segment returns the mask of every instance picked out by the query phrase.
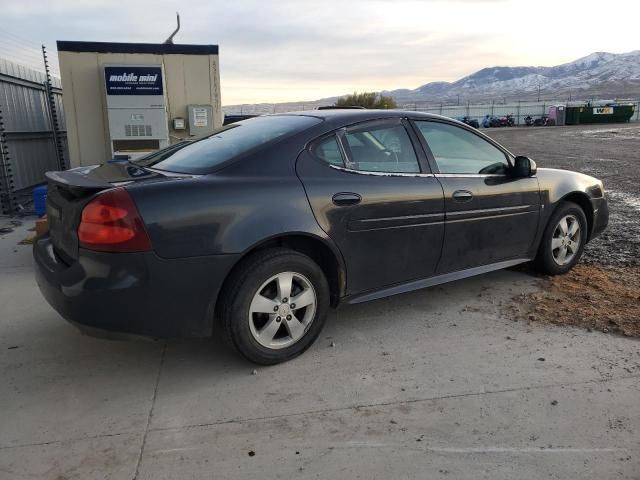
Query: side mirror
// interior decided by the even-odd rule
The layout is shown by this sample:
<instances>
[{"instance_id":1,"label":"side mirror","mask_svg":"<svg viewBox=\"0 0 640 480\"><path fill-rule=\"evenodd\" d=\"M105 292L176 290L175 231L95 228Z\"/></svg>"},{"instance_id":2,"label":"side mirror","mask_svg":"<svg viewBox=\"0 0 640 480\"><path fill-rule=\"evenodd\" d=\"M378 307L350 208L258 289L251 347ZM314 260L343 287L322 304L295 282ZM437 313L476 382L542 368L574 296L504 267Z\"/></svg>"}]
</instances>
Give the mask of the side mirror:
<instances>
[{"instance_id":1,"label":"side mirror","mask_svg":"<svg viewBox=\"0 0 640 480\"><path fill-rule=\"evenodd\" d=\"M525 156L516 156L514 160L513 175L518 178L530 177L536 174L537 170L536 162Z\"/></svg>"}]
</instances>

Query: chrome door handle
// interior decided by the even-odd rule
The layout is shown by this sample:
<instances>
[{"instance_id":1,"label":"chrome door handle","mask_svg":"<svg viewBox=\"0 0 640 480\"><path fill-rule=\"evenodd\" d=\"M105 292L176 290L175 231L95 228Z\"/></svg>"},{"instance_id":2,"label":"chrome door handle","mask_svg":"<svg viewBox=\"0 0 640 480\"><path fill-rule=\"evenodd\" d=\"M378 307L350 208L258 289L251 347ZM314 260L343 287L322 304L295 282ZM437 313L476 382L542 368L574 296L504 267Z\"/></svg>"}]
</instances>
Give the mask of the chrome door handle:
<instances>
[{"instance_id":1,"label":"chrome door handle","mask_svg":"<svg viewBox=\"0 0 640 480\"><path fill-rule=\"evenodd\" d=\"M454 192L452 196L455 201L462 202L466 202L472 200L473 196L473 195L470 191L466 190L459 190Z\"/></svg>"},{"instance_id":2,"label":"chrome door handle","mask_svg":"<svg viewBox=\"0 0 640 480\"><path fill-rule=\"evenodd\" d=\"M362 197L358 194L349 192L340 192L342 193L337 193L333 195L332 200L335 205L340 206L345 206L354 205L360 203Z\"/></svg>"}]
</instances>

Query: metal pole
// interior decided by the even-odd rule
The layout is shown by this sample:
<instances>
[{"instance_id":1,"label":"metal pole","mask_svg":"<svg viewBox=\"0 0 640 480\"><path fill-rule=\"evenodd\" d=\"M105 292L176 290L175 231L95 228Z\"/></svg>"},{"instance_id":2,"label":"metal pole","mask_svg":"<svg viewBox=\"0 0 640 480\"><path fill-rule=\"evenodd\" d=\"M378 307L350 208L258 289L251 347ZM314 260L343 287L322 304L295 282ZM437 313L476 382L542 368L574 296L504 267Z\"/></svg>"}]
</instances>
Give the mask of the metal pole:
<instances>
[{"instance_id":1,"label":"metal pole","mask_svg":"<svg viewBox=\"0 0 640 480\"><path fill-rule=\"evenodd\" d=\"M59 170L65 170L67 169L64 153L64 148L60 133L59 123L51 79L50 71L45 46L43 43L42 50L46 76L45 88L47 95L48 103L48 107L52 123L52 129L53 137L56 149L56 154Z\"/></svg>"},{"instance_id":2,"label":"metal pole","mask_svg":"<svg viewBox=\"0 0 640 480\"><path fill-rule=\"evenodd\" d=\"M1 106L0 104L0 209L3 215L12 215L16 213L17 207L17 201L15 195L15 189L11 162L7 145Z\"/></svg>"},{"instance_id":3,"label":"metal pole","mask_svg":"<svg viewBox=\"0 0 640 480\"><path fill-rule=\"evenodd\" d=\"M516 123L519 127L520 123L520 104L521 100L518 100L517 111L516 119Z\"/></svg>"}]
</instances>

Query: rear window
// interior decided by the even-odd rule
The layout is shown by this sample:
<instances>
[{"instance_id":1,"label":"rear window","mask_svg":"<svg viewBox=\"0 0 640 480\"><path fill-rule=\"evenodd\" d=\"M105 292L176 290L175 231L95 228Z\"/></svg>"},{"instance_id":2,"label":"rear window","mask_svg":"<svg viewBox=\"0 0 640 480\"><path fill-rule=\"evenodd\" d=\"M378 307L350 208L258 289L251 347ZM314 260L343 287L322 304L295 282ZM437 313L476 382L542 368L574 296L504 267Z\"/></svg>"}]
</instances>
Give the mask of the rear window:
<instances>
[{"instance_id":1,"label":"rear window","mask_svg":"<svg viewBox=\"0 0 640 480\"><path fill-rule=\"evenodd\" d=\"M192 174L202 174L211 172L219 165L233 158L249 152L262 145L297 133L321 122L319 118L294 115L277 115L252 118L228 125L218 129L211 134L203 138L181 144L173 145L142 159L138 160L139 165L167 171Z\"/></svg>"}]
</instances>

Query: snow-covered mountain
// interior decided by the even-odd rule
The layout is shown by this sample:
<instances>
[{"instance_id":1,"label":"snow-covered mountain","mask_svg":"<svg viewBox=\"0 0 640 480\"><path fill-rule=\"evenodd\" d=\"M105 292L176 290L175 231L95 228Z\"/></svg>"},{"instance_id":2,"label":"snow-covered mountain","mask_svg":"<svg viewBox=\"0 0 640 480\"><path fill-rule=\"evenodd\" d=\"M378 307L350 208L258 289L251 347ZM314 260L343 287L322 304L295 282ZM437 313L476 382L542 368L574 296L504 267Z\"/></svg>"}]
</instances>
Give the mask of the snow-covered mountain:
<instances>
[{"instance_id":1,"label":"snow-covered mountain","mask_svg":"<svg viewBox=\"0 0 640 480\"><path fill-rule=\"evenodd\" d=\"M404 89L400 90L385 91L384 94L391 95L399 102L418 101L441 101L448 98L460 96L467 100L492 97L517 96L527 97L537 95L539 89L545 96L571 93L576 97L592 93L605 94L610 96L637 95L640 91L640 49L629 53L615 54L604 52L596 52L572 62L552 67L495 67L485 68L454 82L432 82L411 90Z\"/></svg>"},{"instance_id":2,"label":"snow-covered mountain","mask_svg":"<svg viewBox=\"0 0 640 480\"><path fill-rule=\"evenodd\" d=\"M484 101L505 98L527 100L536 99L539 94L546 98L560 99L570 97L576 100L597 99L632 98L640 97L640 49L626 53L616 54L604 52L596 52L572 62L552 67L494 67L484 68L470 75L453 82L431 82L414 89L401 89L380 92L394 98L399 105L422 102L453 102ZM340 96L336 96L312 101L283 103L278 105L277 111L282 111L299 109L304 102L304 108L313 108L320 105L331 105ZM255 105L232 105L223 107L226 112L267 113L274 111L274 104L257 104Z\"/></svg>"}]
</instances>

